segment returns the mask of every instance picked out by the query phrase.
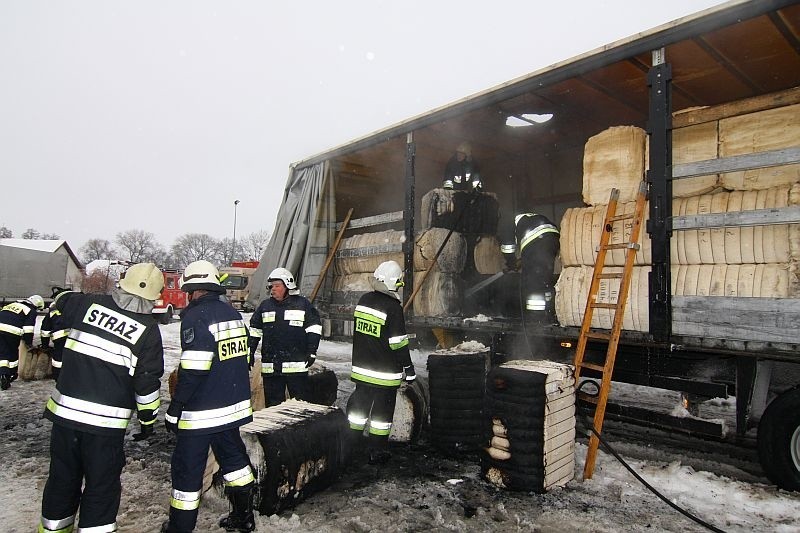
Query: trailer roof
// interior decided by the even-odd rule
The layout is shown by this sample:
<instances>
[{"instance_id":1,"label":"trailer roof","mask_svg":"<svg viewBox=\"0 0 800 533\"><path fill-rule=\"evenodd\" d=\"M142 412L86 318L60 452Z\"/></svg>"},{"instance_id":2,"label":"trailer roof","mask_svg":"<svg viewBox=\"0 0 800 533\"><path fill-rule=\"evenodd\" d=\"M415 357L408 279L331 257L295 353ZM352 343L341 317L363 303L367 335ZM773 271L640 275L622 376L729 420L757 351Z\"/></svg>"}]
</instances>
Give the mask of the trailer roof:
<instances>
[{"instance_id":1,"label":"trailer roof","mask_svg":"<svg viewBox=\"0 0 800 533\"><path fill-rule=\"evenodd\" d=\"M785 0L735 0L612 43L377 131L293 164L300 168L331 159L356 167L377 156L397 159L397 143L404 142L406 133L415 132L415 139L441 150L444 160L453 152L453 140L467 133L479 160L482 149L500 150L510 154L533 150L551 151L567 147L582 146L586 139L610 126L622 124L646 126L649 105L646 77L652 63L652 51L664 48L666 61L673 67L672 97L674 110L713 105L780 91L800 86L800 2ZM509 128L504 125L507 117L525 113L551 113L555 116L545 127Z\"/></svg>"},{"instance_id":2,"label":"trailer roof","mask_svg":"<svg viewBox=\"0 0 800 533\"><path fill-rule=\"evenodd\" d=\"M80 269L82 264L65 240L61 239L25 239L3 238L0 241L0 246L4 246L44 252L53 253L63 246L70 257Z\"/></svg>"}]
</instances>

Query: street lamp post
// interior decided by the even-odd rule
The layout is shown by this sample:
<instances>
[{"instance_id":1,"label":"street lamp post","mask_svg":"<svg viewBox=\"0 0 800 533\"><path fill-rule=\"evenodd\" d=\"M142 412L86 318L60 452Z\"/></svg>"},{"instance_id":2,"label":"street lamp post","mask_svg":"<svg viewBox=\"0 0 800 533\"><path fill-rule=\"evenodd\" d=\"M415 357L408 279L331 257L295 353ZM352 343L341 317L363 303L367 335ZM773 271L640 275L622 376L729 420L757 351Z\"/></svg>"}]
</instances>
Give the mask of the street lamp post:
<instances>
[{"instance_id":1,"label":"street lamp post","mask_svg":"<svg viewBox=\"0 0 800 533\"><path fill-rule=\"evenodd\" d=\"M234 261L235 257L236 235L236 231L237 209L238 205L240 202L240 200L234 200L234 218L233 231L232 248L230 260L230 264Z\"/></svg>"}]
</instances>

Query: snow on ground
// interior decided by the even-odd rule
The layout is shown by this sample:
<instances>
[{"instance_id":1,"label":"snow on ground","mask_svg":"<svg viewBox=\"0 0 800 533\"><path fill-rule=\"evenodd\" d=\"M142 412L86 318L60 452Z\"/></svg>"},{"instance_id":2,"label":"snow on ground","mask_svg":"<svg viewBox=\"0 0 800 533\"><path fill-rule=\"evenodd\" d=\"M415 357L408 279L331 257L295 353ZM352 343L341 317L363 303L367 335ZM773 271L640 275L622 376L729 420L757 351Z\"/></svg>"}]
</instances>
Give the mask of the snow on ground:
<instances>
[{"instance_id":1,"label":"snow on ground","mask_svg":"<svg viewBox=\"0 0 800 533\"><path fill-rule=\"evenodd\" d=\"M472 531L704 531L702 527L688 520L647 491L611 456L600 452L593 480L580 481L586 451L585 438L577 442L575 479L565 487L545 494L503 491L481 480L478 456L445 456L423 441L412 446L395 446L390 464L382 467L353 464L333 487L310 497L282 515L257 517L257 532ZM790 532L800 531L800 494L781 491L767 483L756 464L744 464L723 454L717 443L700 443L707 449L691 451L652 442L616 440L614 446L640 474L675 503L724 531L765 531ZM41 418L43 406L53 386L53 381L17 382L9 390L0 392L0 453L3 459L0 480L4 495L3 532L33 532L39 519L41 495L48 471L50 422ZM156 532L167 515L170 489L169 460L174 441L159 424L155 438L148 443L135 443L130 436L139 426L134 422L126 438L127 463L123 473L123 494L118 520L120 533ZM350 344L322 341L317 360L335 372L339 379L338 406L342 407L353 388L347 378L350 364ZM221 531L215 522L228 511L227 501L213 489L204 495L197 532ZM180 351L179 323L162 326L167 373L177 365ZM427 352L417 349L411 352L420 379L425 379ZM724 400L713 403L714 413L733 407ZM162 398L168 398L165 375L162 385ZM649 392L633 389L637 398Z\"/></svg>"}]
</instances>

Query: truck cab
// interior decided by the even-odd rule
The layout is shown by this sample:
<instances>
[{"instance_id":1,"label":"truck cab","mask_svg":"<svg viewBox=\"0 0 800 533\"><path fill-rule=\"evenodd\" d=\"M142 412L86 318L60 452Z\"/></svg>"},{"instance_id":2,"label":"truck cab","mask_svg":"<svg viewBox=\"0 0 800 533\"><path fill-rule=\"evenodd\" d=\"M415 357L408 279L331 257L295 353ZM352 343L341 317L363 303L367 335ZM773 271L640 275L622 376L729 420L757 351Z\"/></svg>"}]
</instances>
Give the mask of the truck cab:
<instances>
[{"instance_id":1,"label":"truck cab","mask_svg":"<svg viewBox=\"0 0 800 533\"><path fill-rule=\"evenodd\" d=\"M259 261L241 261L239 262L232 262L230 267L224 267L220 269L220 275L228 274L222 281L222 285L226 290L226 295L235 309L242 311L253 311L252 307L247 301L250 291L250 283L252 275L259 265Z\"/></svg>"},{"instance_id":2,"label":"truck cab","mask_svg":"<svg viewBox=\"0 0 800 533\"><path fill-rule=\"evenodd\" d=\"M161 324L168 324L176 312L179 312L188 305L188 295L180 289L179 282L182 271L163 269L164 281L164 287L159 299L155 301L155 306L152 312Z\"/></svg>"}]
</instances>

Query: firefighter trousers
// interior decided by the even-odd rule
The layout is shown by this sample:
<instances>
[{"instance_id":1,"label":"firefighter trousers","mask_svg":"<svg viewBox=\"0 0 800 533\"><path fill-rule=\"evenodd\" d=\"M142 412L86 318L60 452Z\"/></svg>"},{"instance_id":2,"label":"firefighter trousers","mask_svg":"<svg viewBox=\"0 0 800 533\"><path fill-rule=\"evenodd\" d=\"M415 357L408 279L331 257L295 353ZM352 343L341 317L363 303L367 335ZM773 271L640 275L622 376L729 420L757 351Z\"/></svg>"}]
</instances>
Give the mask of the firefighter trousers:
<instances>
[{"instance_id":1,"label":"firefighter trousers","mask_svg":"<svg viewBox=\"0 0 800 533\"><path fill-rule=\"evenodd\" d=\"M210 446L220 467L220 473L225 481L226 491L249 491L253 487L254 481L252 470L244 443L239 433L239 428L233 428L216 433L196 435L184 430L179 431L171 462L172 492L169 515L170 531L183 532L192 532L196 524L203 483L203 478L208 457L208 450Z\"/></svg>"},{"instance_id":2,"label":"firefighter trousers","mask_svg":"<svg viewBox=\"0 0 800 533\"><path fill-rule=\"evenodd\" d=\"M93 528L96 532L116 531L116 520L121 498L121 474L125 461L123 445L124 433L116 435L98 435L54 424L51 433L50 451L51 459L48 479L43 492L42 506L41 531L48 532L70 530L69 526L74 523L76 513L80 507L80 528Z\"/></svg>"},{"instance_id":3,"label":"firefighter trousers","mask_svg":"<svg viewBox=\"0 0 800 533\"><path fill-rule=\"evenodd\" d=\"M380 445L388 444L388 438L391 428L396 401L397 387L378 387L356 382L356 388L349 398L346 409L350 428L362 434L366 427L371 437L379 437Z\"/></svg>"},{"instance_id":4,"label":"firefighter trousers","mask_svg":"<svg viewBox=\"0 0 800 533\"><path fill-rule=\"evenodd\" d=\"M265 394L265 402L267 407L278 405L286 400L286 390L288 389L289 398L293 398L306 401L311 401L311 390L309 377L307 372L297 372L299 373L281 374L262 374Z\"/></svg>"}]
</instances>

